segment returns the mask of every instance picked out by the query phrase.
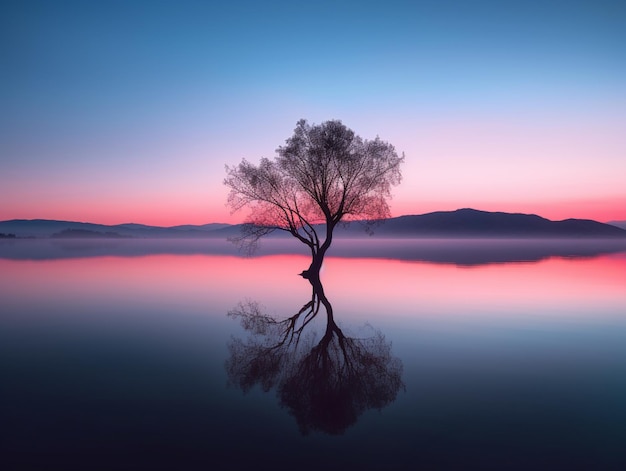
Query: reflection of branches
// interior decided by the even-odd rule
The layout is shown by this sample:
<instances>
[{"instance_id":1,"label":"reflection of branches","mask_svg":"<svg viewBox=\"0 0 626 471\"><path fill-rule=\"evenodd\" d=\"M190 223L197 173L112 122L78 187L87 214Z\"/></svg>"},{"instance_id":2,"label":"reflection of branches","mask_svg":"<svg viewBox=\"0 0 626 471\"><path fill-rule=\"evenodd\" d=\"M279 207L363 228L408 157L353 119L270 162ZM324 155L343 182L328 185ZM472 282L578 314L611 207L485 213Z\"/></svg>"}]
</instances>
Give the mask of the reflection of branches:
<instances>
[{"instance_id":1,"label":"reflection of branches","mask_svg":"<svg viewBox=\"0 0 626 471\"><path fill-rule=\"evenodd\" d=\"M314 288L312 299L295 314L285 320L279 321L264 312L257 303L250 301L240 304L228 313L231 317L238 318L243 327L252 334L245 342L240 339L232 339L229 345L230 357L226 364L229 381L241 388L245 393L257 383L266 391L276 387L280 402L295 417L301 431L306 434L312 429L338 435L355 422L360 414L371 408L381 409L393 401L402 385L402 362L391 355L391 346L379 331L369 338L352 338L345 336L332 317L332 308L322 292ZM320 305L324 305L327 311L327 326L324 334L316 345L312 336L306 336L306 341L299 341L304 329L319 312Z\"/></svg>"},{"instance_id":2,"label":"reflection of branches","mask_svg":"<svg viewBox=\"0 0 626 471\"><path fill-rule=\"evenodd\" d=\"M285 345L288 346L293 342L297 344L304 328L312 321L319 312L320 304L320 300L314 290L311 300L304 305L297 313L290 317L279 322L275 318L263 313L258 303L249 300L244 303L240 303L236 308L228 312L228 316L239 319L241 324L244 329L249 331L254 335L265 339L263 342L266 349L277 349Z\"/></svg>"},{"instance_id":3,"label":"reflection of branches","mask_svg":"<svg viewBox=\"0 0 626 471\"><path fill-rule=\"evenodd\" d=\"M313 292L312 298L297 313L292 316L280 321L269 315L264 313L258 303L249 300L241 303L235 308L228 312L228 316L238 319L245 330L249 331L252 335L245 343L240 339L232 339L229 345L230 359L226 365L230 383L234 383L245 392L258 382L266 392L275 385L276 378L284 368L286 363L292 361L293 354L292 350L297 350L301 335L304 329L318 314L320 306L319 297Z\"/></svg>"},{"instance_id":4,"label":"reflection of branches","mask_svg":"<svg viewBox=\"0 0 626 471\"><path fill-rule=\"evenodd\" d=\"M333 434L339 434L355 423L359 415L370 408L381 409L395 400L398 391L403 385L401 379L402 365L399 359L391 356L391 347L379 331L372 338L360 339L350 338L330 332L325 334L321 341L306 354L291 365L293 369L287 373L277 388L281 404L287 407L296 419L301 431L305 434L312 430L318 430Z\"/></svg>"}]
</instances>

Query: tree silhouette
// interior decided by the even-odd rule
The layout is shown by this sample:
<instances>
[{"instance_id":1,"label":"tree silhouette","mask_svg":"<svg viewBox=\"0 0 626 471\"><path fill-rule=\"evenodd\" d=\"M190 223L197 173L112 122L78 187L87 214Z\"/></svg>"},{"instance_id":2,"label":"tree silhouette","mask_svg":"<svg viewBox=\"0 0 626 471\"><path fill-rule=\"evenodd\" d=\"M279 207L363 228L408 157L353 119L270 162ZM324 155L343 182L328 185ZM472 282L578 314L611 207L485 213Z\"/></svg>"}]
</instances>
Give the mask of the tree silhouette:
<instances>
[{"instance_id":1,"label":"tree silhouette","mask_svg":"<svg viewBox=\"0 0 626 471\"><path fill-rule=\"evenodd\" d=\"M345 335L335 322L332 315L332 308L319 286L314 285L311 299L295 314L281 321L265 313L258 303L251 301L241 303L227 315L239 319L242 325L252 335L245 341L233 337L229 344L230 357L225 364L229 381L246 392L258 383L265 392L275 388L281 405L287 408L295 418L302 433L306 434L313 430L339 435L356 422L359 415L371 408L380 409L393 402L402 386L402 362L391 355L391 345L379 331L369 338L352 338ZM321 306L325 307L328 315L325 332L317 343L313 335L303 335L305 329L318 314Z\"/></svg>"},{"instance_id":2,"label":"tree silhouette","mask_svg":"<svg viewBox=\"0 0 626 471\"><path fill-rule=\"evenodd\" d=\"M391 196L391 187L400 183L401 177L400 167L405 155L398 156L392 145L379 139L364 140L336 119L317 125L309 125L306 120L299 120L291 138L277 150L275 159L262 158L258 166L244 160L235 167L226 167L227 175L223 183L230 188L228 203L234 212L248 206L251 210L240 237L234 240L251 253L255 250L260 238L276 230L286 231L310 248L312 259L311 266L302 273L305 278L319 279L319 272L325 255L332 242L334 228L341 222L359 220L367 226L390 216L388 200Z\"/></svg>"}]
</instances>

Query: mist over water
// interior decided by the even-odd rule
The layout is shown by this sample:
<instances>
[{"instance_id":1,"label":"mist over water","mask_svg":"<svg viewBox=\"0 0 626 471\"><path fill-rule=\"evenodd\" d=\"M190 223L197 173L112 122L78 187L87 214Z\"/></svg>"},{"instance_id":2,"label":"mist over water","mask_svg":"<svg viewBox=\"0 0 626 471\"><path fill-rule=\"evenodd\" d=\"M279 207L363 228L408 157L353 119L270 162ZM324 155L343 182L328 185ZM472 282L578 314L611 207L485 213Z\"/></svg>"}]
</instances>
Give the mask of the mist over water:
<instances>
[{"instance_id":1,"label":"mist over water","mask_svg":"<svg viewBox=\"0 0 626 471\"><path fill-rule=\"evenodd\" d=\"M339 433L329 434L315 428L302 436L301 423L277 387L252 386L245 394L229 380L225 364L233 357L228 345L235 340L247 341L250 334L226 314L243 302L257 303L262 312L282 320L297 313L311 296L311 286L296 275L310 263L306 253L292 255L293 241L267 241L258 257L239 257L231 245L205 241L68 241L26 240L0 244L0 360L3 437L0 447L5 469L244 469L263 463L275 469L399 469L404 467L438 469L544 469L622 469L626 461L623 445L626 424L626 250L603 243L532 242L521 252L519 241L469 241L457 251L452 241L395 241L391 244L339 241L322 269L322 281L336 321L347 338L375 341L392 360L404 386L378 408L355 408L362 412ZM314 346L324 337L325 319L323 310L303 335L302 345ZM349 395L355 402L367 396L360 392ZM287 372L286 378L304 378Z\"/></svg>"},{"instance_id":2,"label":"mist over water","mask_svg":"<svg viewBox=\"0 0 626 471\"><path fill-rule=\"evenodd\" d=\"M417 238L397 239L361 238L354 239L341 238L334 241L329 253L333 257L394 259L465 265L525 261L537 261L552 257L587 257L626 251L626 240L619 239L533 238L507 238L421 239ZM163 254L182 255L225 255L246 256L233 244L225 239L44 239L0 240L0 258L20 260L34 260L112 256L128 257ZM279 254L295 254L308 255L306 247L291 238L269 238L261 242L256 256Z\"/></svg>"}]
</instances>

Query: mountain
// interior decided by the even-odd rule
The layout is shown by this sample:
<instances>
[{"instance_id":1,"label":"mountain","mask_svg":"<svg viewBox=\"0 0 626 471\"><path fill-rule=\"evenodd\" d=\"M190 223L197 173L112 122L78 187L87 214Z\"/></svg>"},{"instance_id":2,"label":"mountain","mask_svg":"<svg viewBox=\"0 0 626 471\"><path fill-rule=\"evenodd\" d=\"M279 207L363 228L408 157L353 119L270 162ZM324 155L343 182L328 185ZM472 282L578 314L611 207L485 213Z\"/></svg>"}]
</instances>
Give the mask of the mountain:
<instances>
[{"instance_id":1,"label":"mountain","mask_svg":"<svg viewBox=\"0 0 626 471\"><path fill-rule=\"evenodd\" d=\"M210 224L198 225L182 225L170 227L170 229L181 230L188 230L192 231L196 230L201 231L211 231L225 228L231 226L230 224L218 223L208 223Z\"/></svg>"},{"instance_id":2,"label":"mountain","mask_svg":"<svg viewBox=\"0 0 626 471\"><path fill-rule=\"evenodd\" d=\"M622 229L626 230L626 221L609 221L608 224L614 226L618 227Z\"/></svg>"},{"instance_id":3,"label":"mountain","mask_svg":"<svg viewBox=\"0 0 626 471\"><path fill-rule=\"evenodd\" d=\"M387 219L383 224L374 228L374 232L377 236L388 237L626 237L626 231L617 227L591 220L575 219L568 219L560 221L552 221L536 215L526 214L495 212L489 212L466 208L454 211L436 212L420 215L403 216ZM359 232L358 223L352 223L345 230L346 234L355 235Z\"/></svg>"},{"instance_id":4,"label":"mountain","mask_svg":"<svg viewBox=\"0 0 626 471\"><path fill-rule=\"evenodd\" d=\"M84 237L92 237L94 233L102 233L104 237L111 237L104 234L111 233L128 238L192 238L215 237L214 231L230 227L232 225L215 223L203 225L192 225L168 227L151 226L132 223L116 225L105 225L80 222L34 219L36 220L12 220L0 222L0 233L10 233L22 238L26 237L45 238L53 236L62 237L57 234L67 234L71 237L80 237L81 231L89 231L84 233ZM69 231L80 231L78 232L67 232Z\"/></svg>"},{"instance_id":5,"label":"mountain","mask_svg":"<svg viewBox=\"0 0 626 471\"><path fill-rule=\"evenodd\" d=\"M375 237L394 238L464 238L468 237L497 238L508 238L512 237L525 238L557 237L566 238L589 238L626 237L626 231L616 226L583 219L569 219L561 221L552 221L536 215L481 211L473 209L460 209L455 211L437 212L420 215L410 215L391 218L374 227ZM31 237L46 238L56 234L70 234L75 237L83 231L89 231L91 238L94 232L103 234L112 233L123 237L142 238L211 238L222 239L239 234L241 226L224 224L184 225L169 227L149 226L131 223L112 226L68 221L34 220L11 220L0 222L0 233L14 234L18 237ZM341 238L368 237L358 221L336 228L336 236ZM285 235L280 230L275 236Z\"/></svg>"},{"instance_id":6,"label":"mountain","mask_svg":"<svg viewBox=\"0 0 626 471\"><path fill-rule=\"evenodd\" d=\"M6 232L14 234L19 237L48 237L55 233L68 229L80 229L101 232L105 232L111 229L107 226L96 224L48 220L36 219L34 220L12 220L0 222L0 232Z\"/></svg>"}]
</instances>

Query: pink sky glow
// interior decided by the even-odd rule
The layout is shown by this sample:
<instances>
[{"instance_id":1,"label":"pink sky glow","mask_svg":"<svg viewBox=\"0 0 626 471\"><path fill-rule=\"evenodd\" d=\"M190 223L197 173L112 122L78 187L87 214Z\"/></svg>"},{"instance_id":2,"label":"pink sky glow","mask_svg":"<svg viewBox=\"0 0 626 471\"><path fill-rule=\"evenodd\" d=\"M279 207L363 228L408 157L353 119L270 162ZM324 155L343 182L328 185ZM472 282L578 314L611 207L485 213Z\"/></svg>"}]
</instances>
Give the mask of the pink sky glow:
<instances>
[{"instance_id":1,"label":"pink sky glow","mask_svg":"<svg viewBox=\"0 0 626 471\"><path fill-rule=\"evenodd\" d=\"M336 118L367 140L379 136L407 155L401 185L395 189L391 209L394 216L471 207L479 210L532 213L552 219L626 220L626 108L623 16L600 2L580 2L565 9L521 1L514 9L506 2L495 2L483 11L468 1L451 8L444 3L403 2L402 6L359 4L359 16L349 4L332 5L333 15L292 2L289 10L272 4L257 11L258 2L211 5L199 2L152 9L127 1L122 8L104 1L78 9L41 1L36 8L18 1L3 11L9 28L4 43L12 45L5 58L0 96L0 219L56 219L111 224L131 222L164 226L244 221L246 212L231 215L226 205L225 166L272 157L302 117L313 124Z\"/></svg>"}]
</instances>

